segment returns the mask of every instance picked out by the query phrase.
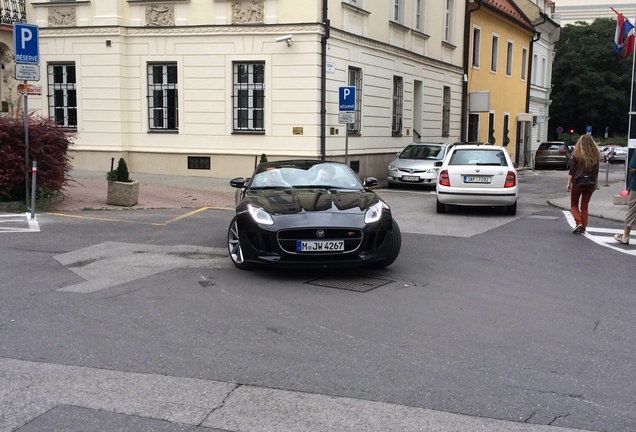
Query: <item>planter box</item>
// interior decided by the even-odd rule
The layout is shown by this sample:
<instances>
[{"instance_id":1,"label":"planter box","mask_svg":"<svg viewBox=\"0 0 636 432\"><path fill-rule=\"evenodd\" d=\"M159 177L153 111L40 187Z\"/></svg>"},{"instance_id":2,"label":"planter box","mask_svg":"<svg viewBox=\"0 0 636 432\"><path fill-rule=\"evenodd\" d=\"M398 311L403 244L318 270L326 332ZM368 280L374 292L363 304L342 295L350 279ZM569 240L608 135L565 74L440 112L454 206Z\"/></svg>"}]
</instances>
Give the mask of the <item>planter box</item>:
<instances>
[{"instance_id":1,"label":"planter box","mask_svg":"<svg viewBox=\"0 0 636 432\"><path fill-rule=\"evenodd\" d=\"M121 206L132 206L138 203L139 187L139 181L133 180L130 182L108 181L107 200L107 204Z\"/></svg>"}]
</instances>

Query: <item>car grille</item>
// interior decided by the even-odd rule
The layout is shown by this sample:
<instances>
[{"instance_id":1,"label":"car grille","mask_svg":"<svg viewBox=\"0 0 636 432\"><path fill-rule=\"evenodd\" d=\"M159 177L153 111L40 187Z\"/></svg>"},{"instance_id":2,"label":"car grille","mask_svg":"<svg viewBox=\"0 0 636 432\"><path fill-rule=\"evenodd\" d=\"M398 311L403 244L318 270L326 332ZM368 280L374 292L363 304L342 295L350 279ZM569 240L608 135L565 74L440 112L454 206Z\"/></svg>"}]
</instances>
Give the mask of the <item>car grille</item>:
<instances>
[{"instance_id":1,"label":"car grille","mask_svg":"<svg viewBox=\"0 0 636 432\"><path fill-rule=\"evenodd\" d=\"M412 169L402 168L398 168L398 171L401 172L409 174L417 174L426 173L427 169Z\"/></svg>"},{"instance_id":2,"label":"car grille","mask_svg":"<svg viewBox=\"0 0 636 432\"><path fill-rule=\"evenodd\" d=\"M360 246L363 239L363 234L362 230L356 229L325 229L313 228L311 229L301 229L283 230L278 233L278 242L281 248L288 253L296 253L296 244L297 240L344 240L344 251L332 252L316 252L313 254L341 254L356 251ZM318 238L318 231L324 231L324 236Z\"/></svg>"}]
</instances>

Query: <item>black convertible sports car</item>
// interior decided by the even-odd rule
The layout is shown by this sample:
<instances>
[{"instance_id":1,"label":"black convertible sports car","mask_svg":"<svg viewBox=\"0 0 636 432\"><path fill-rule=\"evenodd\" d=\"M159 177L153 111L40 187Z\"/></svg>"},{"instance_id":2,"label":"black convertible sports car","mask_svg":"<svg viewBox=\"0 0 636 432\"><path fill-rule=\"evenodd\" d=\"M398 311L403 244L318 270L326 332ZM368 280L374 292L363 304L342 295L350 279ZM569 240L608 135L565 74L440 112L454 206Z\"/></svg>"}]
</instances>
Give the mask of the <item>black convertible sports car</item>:
<instances>
[{"instance_id":1,"label":"black convertible sports car","mask_svg":"<svg viewBox=\"0 0 636 432\"><path fill-rule=\"evenodd\" d=\"M236 212L228 230L228 246L231 259L238 268L246 269L258 264L291 267L363 266L386 267L395 261L401 248L401 234L397 223L393 220L389 206L368 188L377 185L377 178L367 177L364 185L347 164L317 160L286 160L259 164L250 179L236 178L230 181L232 186L239 189Z\"/></svg>"}]
</instances>

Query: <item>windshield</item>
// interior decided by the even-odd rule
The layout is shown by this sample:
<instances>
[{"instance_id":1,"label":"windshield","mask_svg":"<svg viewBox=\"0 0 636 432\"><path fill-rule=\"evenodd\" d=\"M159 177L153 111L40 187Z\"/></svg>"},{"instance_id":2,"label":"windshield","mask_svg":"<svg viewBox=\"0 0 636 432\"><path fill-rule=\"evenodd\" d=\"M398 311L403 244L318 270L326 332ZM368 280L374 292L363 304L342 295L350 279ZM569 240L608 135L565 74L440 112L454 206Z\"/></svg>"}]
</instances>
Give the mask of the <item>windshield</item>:
<instances>
[{"instance_id":1,"label":"windshield","mask_svg":"<svg viewBox=\"0 0 636 432\"><path fill-rule=\"evenodd\" d=\"M314 187L329 188L352 189L364 189L364 188L357 176L346 164L326 162L324 163L306 164L278 166L267 166L257 171L251 181L250 188L278 188L301 187L309 188Z\"/></svg>"},{"instance_id":2,"label":"windshield","mask_svg":"<svg viewBox=\"0 0 636 432\"><path fill-rule=\"evenodd\" d=\"M413 144L406 147L401 153L399 157L403 159L420 159L418 160L426 159L439 160L443 159L444 153L444 147L439 145L425 145Z\"/></svg>"},{"instance_id":3,"label":"windshield","mask_svg":"<svg viewBox=\"0 0 636 432\"><path fill-rule=\"evenodd\" d=\"M503 166L507 166L508 164L503 151L495 149L457 149L453 154L449 162L449 165L484 165Z\"/></svg>"}]
</instances>

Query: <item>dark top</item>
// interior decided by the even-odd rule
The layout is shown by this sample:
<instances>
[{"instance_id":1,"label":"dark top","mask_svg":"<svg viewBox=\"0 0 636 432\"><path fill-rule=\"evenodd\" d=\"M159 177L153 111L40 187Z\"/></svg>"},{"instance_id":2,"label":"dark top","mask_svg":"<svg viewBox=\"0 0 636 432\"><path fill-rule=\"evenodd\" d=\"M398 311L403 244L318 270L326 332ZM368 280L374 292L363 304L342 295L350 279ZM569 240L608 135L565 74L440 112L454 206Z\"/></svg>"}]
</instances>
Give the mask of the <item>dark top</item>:
<instances>
[{"instance_id":1,"label":"dark top","mask_svg":"<svg viewBox=\"0 0 636 432\"><path fill-rule=\"evenodd\" d=\"M576 186L576 179L581 176L590 175L595 176L593 177L598 178L599 166L599 161L594 165L591 170L586 171L583 167L578 161L576 157L572 157L570 166L569 173L572 177L572 184Z\"/></svg>"}]
</instances>

